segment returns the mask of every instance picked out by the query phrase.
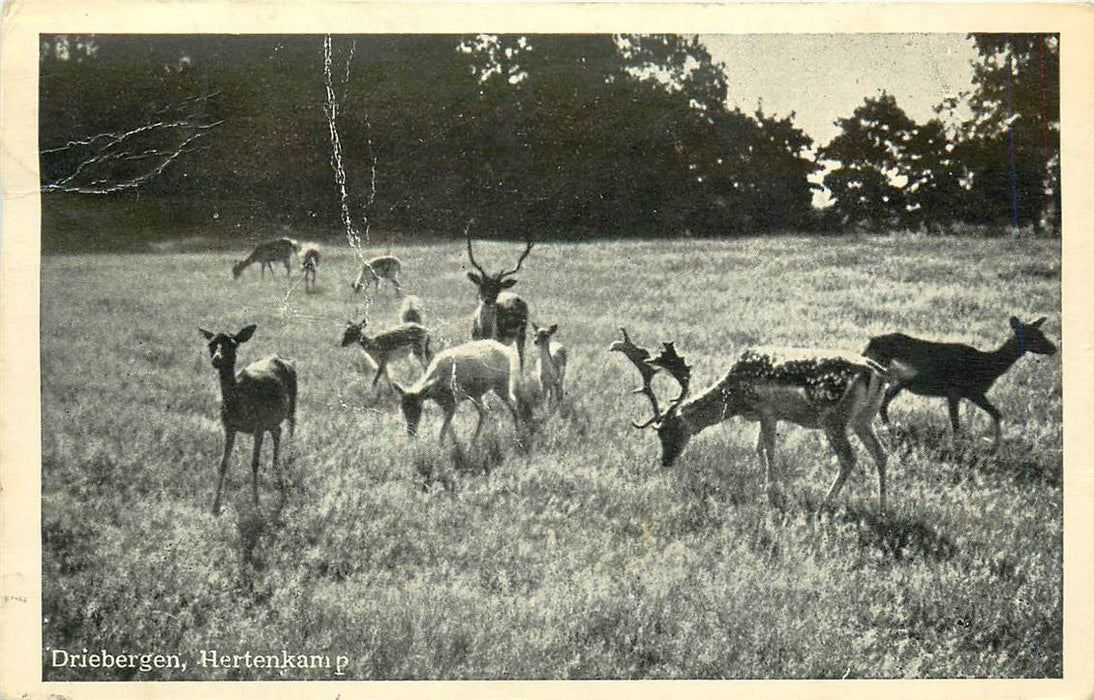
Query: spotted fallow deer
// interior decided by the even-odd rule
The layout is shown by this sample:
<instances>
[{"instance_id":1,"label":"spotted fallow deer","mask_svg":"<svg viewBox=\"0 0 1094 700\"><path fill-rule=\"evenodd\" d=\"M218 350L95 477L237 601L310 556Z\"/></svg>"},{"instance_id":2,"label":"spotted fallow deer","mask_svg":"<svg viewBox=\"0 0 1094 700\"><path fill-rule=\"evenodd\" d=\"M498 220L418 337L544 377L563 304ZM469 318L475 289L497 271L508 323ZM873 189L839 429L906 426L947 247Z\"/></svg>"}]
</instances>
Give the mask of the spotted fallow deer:
<instances>
[{"instance_id":1,"label":"spotted fallow deer","mask_svg":"<svg viewBox=\"0 0 1094 700\"><path fill-rule=\"evenodd\" d=\"M557 408L563 400L564 381L568 359L568 350L565 345L553 340L553 336L558 332L558 324L553 324L546 328L540 327L533 322L533 344L538 350L537 368L536 375L539 383L540 395L551 405Z\"/></svg>"},{"instance_id":2,"label":"spotted fallow deer","mask_svg":"<svg viewBox=\"0 0 1094 700\"><path fill-rule=\"evenodd\" d=\"M398 280L401 270L401 261L396 257L391 255L375 257L363 263L357 279L352 285L354 292L359 292L367 289L370 285L374 286L374 291L379 294L379 285L382 280L387 280L394 288L397 294L401 293L401 288Z\"/></svg>"},{"instance_id":3,"label":"spotted fallow deer","mask_svg":"<svg viewBox=\"0 0 1094 700\"><path fill-rule=\"evenodd\" d=\"M348 322L341 343L344 348L357 342L375 364L375 375L370 387L375 388L382 375L391 386L392 382L387 366L392 362L412 354L418 359L424 370L432 357L430 349L430 337L427 329L417 323L404 323L371 335L365 333L366 319L358 323Z\"/></svg>"},{"instance_id":4,"label":"spotted fallow deer","mask_svg":"<svg viewBox=\"0 0 1094 700\"><path fill-rule=\"evenodd\" d=\"M649 351L634 344L623 328L623 339L612 344L609 350L623 353L638 369L643 385L634 392L646 394L653 406L653 416L644 423L631 423L636 429L655 428L662 446L662 466L672 466L692 437L709 427L736 416L761 423L756 449L765 469L765 484L769 494L773 493L772 473L778 422L787 421L809 429L823 430L841 465L825 499L826 506L836 498L857 461L847 433L850 428L859 438L875 462L878 478L879 509L884 511L886 499L886 454L872 427L887 381L884 372L863 357L841 352L775 348L746 349L724 377L693 398L688 398L691 369L677 353L672 342L665 342L660 355L651 359ZM650 385L654 374L666 369L682 389L663 412Z\"/></svg>"},{"instance_id":5,"label":"spotted fallow deer","mask_svg":"<svg viewBox=\"0 0 1094 700\"><path fill-rule=\"evenodd\" d=\"M269 432L273 442L273 471L277 474L282 422L288 419L291 436L295 430L295 414L297 399L297 375L293 363L276 355L271 355L250 364L237 373L235 369L238 346L250 339L256 329L256 325L249 325L233 335L198 329L207 340L212 365L218 372L222 397L221 416L225 439L212 513L219 514L222 490L237 431L253 435L253 501L258 506L258 475L260 454L264 433Z\"/></svg>"},{"instance_id":6,"label":"spotted fallow deer","mask_svg":"<svg viewBox=\"0 0 1094 700\"><path fill-rule=\"evenodd\" d=\"M472 339L495 339L504 344L515 341L518 356L519 370L523 374L524 362L524 352L528 319L528 306L520 296L504 290L512 288L518 281L510 277L517 273L532 249L534 242L528 241L525 249L519 258L516 267L511 270L504 270L495 275L490 275L475 261L471 239L467 234L467 250L469 262L478 272L467 271L467 276L478 288L479 303L472 320Z\"/></svg>"},{"instance_id":7,"label":"spotted fallow deer","mask_svg":"<svg viewBox=\"0 0 1094 700\"><path fill-rule=\"evenodd\" d=\"M267 266L273 274L273 263L277 262L283 264L286 270L286 277L291 274L291 257L298 253L300 246L296 240L286 237L282 237L257 244L247 257L235 263L232 268L233 278L238 278L247 267L255 263L261 263L261 273L263 278Z\"/></svg>"},{"instance_id":8,"label":"spotted fallow deer","mask_svg":"<svg viewBox=\"0 0 1094 700\"><path fill-rule=\"evenodd\" d=\"M959 428L959 406L961 399L967 399L987 413L992 419L994 432L993 451L998 451L1001 443L1001 413L986 397L987 390L1025 353L1053 355L1057 347L1040 331L1045 317L1025 325L1015 316L1009 319L1012 334L997 350L986 352L960 343L942 343L918 339L901 333L872 337L862 354L886 368L893 381L885 393L880 409L882 422L889 424L888 405L904 389L921 396L947 398L952 429L955 437Z\"/></svg>"}]
</instances>

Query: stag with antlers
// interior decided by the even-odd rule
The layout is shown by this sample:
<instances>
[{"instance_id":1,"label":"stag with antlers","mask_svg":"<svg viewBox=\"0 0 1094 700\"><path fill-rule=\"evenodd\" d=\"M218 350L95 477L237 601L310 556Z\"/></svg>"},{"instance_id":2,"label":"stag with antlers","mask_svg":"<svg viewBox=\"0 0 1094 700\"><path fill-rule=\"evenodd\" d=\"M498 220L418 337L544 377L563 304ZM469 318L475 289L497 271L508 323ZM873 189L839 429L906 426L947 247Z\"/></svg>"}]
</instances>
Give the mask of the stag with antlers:
<instances>
[{"instance_id":1,"label":"stag with antlers","mask_svg":"<svg viewBox=\"0 0 1094 700\"><path fill-rule=\"evenodd\" d=\"M528 319L528 305L519 295L504 290L512 288L518 281L510 276L517 273L532 249L534 242L528 241L525 249L519 258L515 268L490 276L474 258L471 238L465 229L469 262L478 272L467 271L468 278L477 286L480 302L473 318L472 339L495 339L504 344L515 340L517 349L520 370L523 374L525 338Z\"/></svg>"},{"instance_id":2,"label":"stag with antlers","mask_svg":"<svg viewBox=\"0 0 1094 700\"><path fill-rule=\"evenodd\" d=\"M847 435L848 427L858 436L877 466L880 510L884 510L886 497L886 454L871 426L884 394L886 377L875 364L866 359L836 351L815 351L760 348L745 350L723 378L689 400L691 369L677 352L672 342L664 342L662 352L652 359L648 350L634 344L622 328L623 338L608 349L623 353L639 371L643 385L634 391L648 396L654 415L643 423L631 422L636 429L655 428L662 445L662 466L671 466L693 436L736 415L761 424L756 450L765 468L765 484L769 494L773 494L772 474L778 421L788 421L806 428L823 430L839 460L841 467L824 500L826 505L834 500L855 465L855 455ZM680 386L680 392L663 412L650 383L659 370L666 370Z\"/></svg>"}]
</instances>

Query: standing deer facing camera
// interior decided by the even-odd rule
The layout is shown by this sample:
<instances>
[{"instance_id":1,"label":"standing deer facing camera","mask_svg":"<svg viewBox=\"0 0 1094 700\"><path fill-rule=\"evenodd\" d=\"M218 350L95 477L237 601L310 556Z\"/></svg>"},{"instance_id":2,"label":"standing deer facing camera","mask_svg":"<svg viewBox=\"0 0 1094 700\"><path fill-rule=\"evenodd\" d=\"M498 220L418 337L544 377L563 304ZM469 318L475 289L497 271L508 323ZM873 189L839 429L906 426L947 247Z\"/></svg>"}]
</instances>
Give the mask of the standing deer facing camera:
<instances>
[{"instance_id":1,"label":"standing deer facing camera","mask_svg":"<svg viewBox=\"0 0 1094 700\"><path fill-rule=\"evenodd\" d=\"M471 238L467 235L467 249L469 261L478 272L467 272L467 277L478 287L479 303L473 318L471 339L495 339L504 344L515 340L518 354L519 370L523 374L526 331L528 320L528 306L520 296L504 290L512 288L518 281L510 277L518 272L534 244L529 240L514 269L502 271L495 275L488 274L474 259Z\"/></svg>"},{"instance_id":2,"label":"standing deer facing camera","mask_svg":"<svg viewBox=\"0 0 1094 700\"><path fill-rule=\"evenodd\" d=\"M904 388L917 395L947 398L953 433L955 437L959 428L959 404L961 399L967 399L987 413L992 419L994 432L993 451L998 451L1001 443L1001 413L986 398L987 390L1026 352L1047 355L1056 353L1056 346L1046 338L1040 328L1045 321L1044 317L1026 325L1014 316L1008 320L1013 333L996 351L984 352L963 344L925 341L899 333L883 335L871 339L863 352L865 356L885 367L895 382L887 389L880 407L882 422L889 424L888 405Z\"/></svg>"},{"instance_id":3,"label":"standing deer facing camera","mask_svg":"<svg viewBox=\"0 0 1094 700\"><path fill-rule=\"evenodd\" d=\"M823 430L840 463L840 469L825 498L826 505L835 499L857 461L847 435L849 427L859 438L874 460L878 475L879 509L884 511L886 498L886 455L871 426L883 395L886 379L883 373L867 360L837 351L760 348L745 350L723 378L693 398L688 399L691 369L677 353L672 342L666 342L660 355L651 359L649 351L632 343L623 328L623 340L614 342L609 349L623 353L637 368L644 384L634 392L646 394L653 406L653 416L644 423L631 423L636 429L655 428L662 445L662 466L671 466L693 436L736 415L761 424L756 450L765 468L765 482L769 495L773 490L772 473L778 422L787 421L806 428ZM667 410L662 412L651 386L652 377L661 369L667 370L680 386L680 394L671 401Z\"/></svg>"},{"instance_id":4,"label":"standing deer facing camera","mask_svg":"<svg viewBox=\"0 0 1094 700\"><path fill-rule=\"evenodd\" d=\"M256 329L256 325L249 325L234 335L198 329L208 342L212 365L218 372L222 397L221 418L225 434L224 450L220 464L216 494L212 511L214 515L219 515L222 489L237 431L253 435L253 501L258 506L258 474L260 454L264 433L269 432L273 441L273 470L277 473L282 421L289 419L290 434L294 433L297 396L297 376L293 363L276 355L271 355L248 365L236 374L237 347L250 339Z\"/></svg>"},{"instance_id":5,"label":"standing deer facing camera","mask_svg":"<svg viewBox=\"0 0 1094 700\"><path fill-rule=\"evenodd\" d=\"M238 278L247 267L257 262L261 264L261 274L263 278L265 271L268 267L273 275L273 263L278 262L284 265L288 277L291 273L291 257L299 252L299 244L293 239L286 237L282 237L257 244L247 257L235 263L232 268L233 278Z\"/></svg>"},{"instance_id":6,"label":"standing deer facing camera","mask_svg":"<svg viewBox=\"0 0 1094 700\"><path fill-rule=\"evenodd\" d=\"M310 245L301 253L301 265L303 270L305 289L309 289L310 282L310 290L314 291L316 286L317 270L319 265L320 255L318 247L314 245Z\"/></svg>"},{"instance_id":7,"label":"standing deer facing camera","mask_svg":"<svg viewBox=\"0 0 1094 700\"><path fill-rule=\"evenodd\" d=\"M561 404L563 397L563 383L565 375L568 357L568 350L565 346L552 339L558 329L557 324L553 324L549 327L543 329L532 322L534 334L533 344L540 351L537 363L538 370L536 374L539 382L541 395L553 406L557 407Z\"/></svg>"}]
</instances>

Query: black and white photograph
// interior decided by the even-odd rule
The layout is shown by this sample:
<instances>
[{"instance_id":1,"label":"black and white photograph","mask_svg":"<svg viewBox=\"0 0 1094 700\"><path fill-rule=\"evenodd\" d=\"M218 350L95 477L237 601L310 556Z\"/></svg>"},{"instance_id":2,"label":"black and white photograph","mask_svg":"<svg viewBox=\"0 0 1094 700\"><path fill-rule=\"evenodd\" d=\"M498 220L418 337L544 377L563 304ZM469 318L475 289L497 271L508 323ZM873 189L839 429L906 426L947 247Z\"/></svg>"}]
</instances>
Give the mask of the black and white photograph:
<instances>
[{"instance_id":1,"label":"black and white photograph","mask_svg":"<svg viewBox=\"0 0 1094 700\"><path fill-rule=\"evenodd\" d=\"M323 22L293 25L275 12L256 28L203 18L182 22L33 21L22 27L16 2L5 15L5 43L17 36L27 79L12 79L13 46L5 50L4 208L39 228L3 227L2 275L29 297L3 300L4 356L3 515L29 556L3 564L3 615L30 621L0 681L12 691L79 697L109 680L123 694L160 681L199 681L202 695L250 681L1057 681L1058 695L1089 688L1090 626L1065 635L1065 610L1090 622L1089 602L1065 606L1075 585L1087 586L1090 527L1089 453L1071 447L1091 418L1066 406L1089 390L1092 348L1088 311L1068 322L1064 304L1084 306L1089 216L1090 114L1070 121L1061 105L1092 105L1088 95L1069 91L1068 60L1091 54L1091 13L1057 6L1013 19L900 25L843 7L861 31L828 20L762 28L723 7L707 22L631 22L607 9L590 22L494 21L487 5L440 31L404 6L405 24L362 21L347 2ZM14 144L12 89L35 106L27 143ZM317 684L335 695L357 696L369 687ZM1007 697L1043 695L1011 684Z\"/></svg>"}]
</instances>

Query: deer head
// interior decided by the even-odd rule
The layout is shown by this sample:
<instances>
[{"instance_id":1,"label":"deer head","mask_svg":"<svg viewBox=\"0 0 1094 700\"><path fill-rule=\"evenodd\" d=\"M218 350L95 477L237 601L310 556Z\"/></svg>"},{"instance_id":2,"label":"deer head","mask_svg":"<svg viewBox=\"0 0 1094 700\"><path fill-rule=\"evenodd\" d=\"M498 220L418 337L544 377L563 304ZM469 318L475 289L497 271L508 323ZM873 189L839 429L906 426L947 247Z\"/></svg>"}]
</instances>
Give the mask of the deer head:
<instances>
[{"instance_id":1,"label":"deer head","mask_svg":"<svg viewBox=\"0 0 1094 700\"><path fill-rule=\"evenodd\" d=\"M360 342L363 335L364 329L367 323L367 319L363 319L358 323L348 321L341 342L341 346L344 347Z\"/></svg>"},{"instance_id":2,"label":"deer head","mask_svg":"<svg viewBox=\"0 0 1094 700\"><path fill-rule=\"evenodd\" d=\"M1016 317L1012 316L1009 320L1012 329L1019 344L1019 349L1023 352L1048 355L1054 354L1057 350L1056 346L1050 341L1046 337L1040 329L1041 325L1047 320L1044 316L1029 324L1024 324Z\"/></svg>"},{"instance_id":3,"label":"deer head","mask_svg":"<svg viewBox=\"0 0 1094 700\"><path fill-rule=\"evenodd\" d=\"M511 288L516 284L517 280L511 278L520 268L533 247L533 241L528 241L525 249L519 258L516 267L511 270L505 270L495 275L489 275L474 258L471 239L468 232L469 228L465 230L469 262L478 272L468 271L467 276L477 286L480 299L484 305L489 306L495 305L499 294L504 290Z\"/></svg>"},{"instance_id":4,"label":"deer head","mask_svg":"<svg viewBox=\"0 0 1094 700\"><path fill-rule=\"evenodd\" d=\"M204 329L199 328L200 333L209 341L208 345L212 366L217 369L231 369L235 366L238 346L251 338L257 326L253 324L242 329L235 335L220 333L215 334Z\"/></svg>"},{"instance_id":5,"label":"deer head","mask_svg":"<svg viewBox=\"0 0 1094 700\"><path fill-rule=\"evenodd\" d=\"M672 341L664 342L662 352L652 359L649 351L632 343L624 327L620 328L623 339L612 344L608 350L623 353L638 369L643 384L633 392L647 395L652 405L653 415L645 423L632 422L633 427L641 430L652 426L657 432L662 448L662 466L671 466L683 450L692 434L678 412L689 391L691 368L677 352ZM680 393L672 399L667 410L662 412L651 384L654 375L663 368L674 378L681 388Z\"/></svg>"}]
</instances>

